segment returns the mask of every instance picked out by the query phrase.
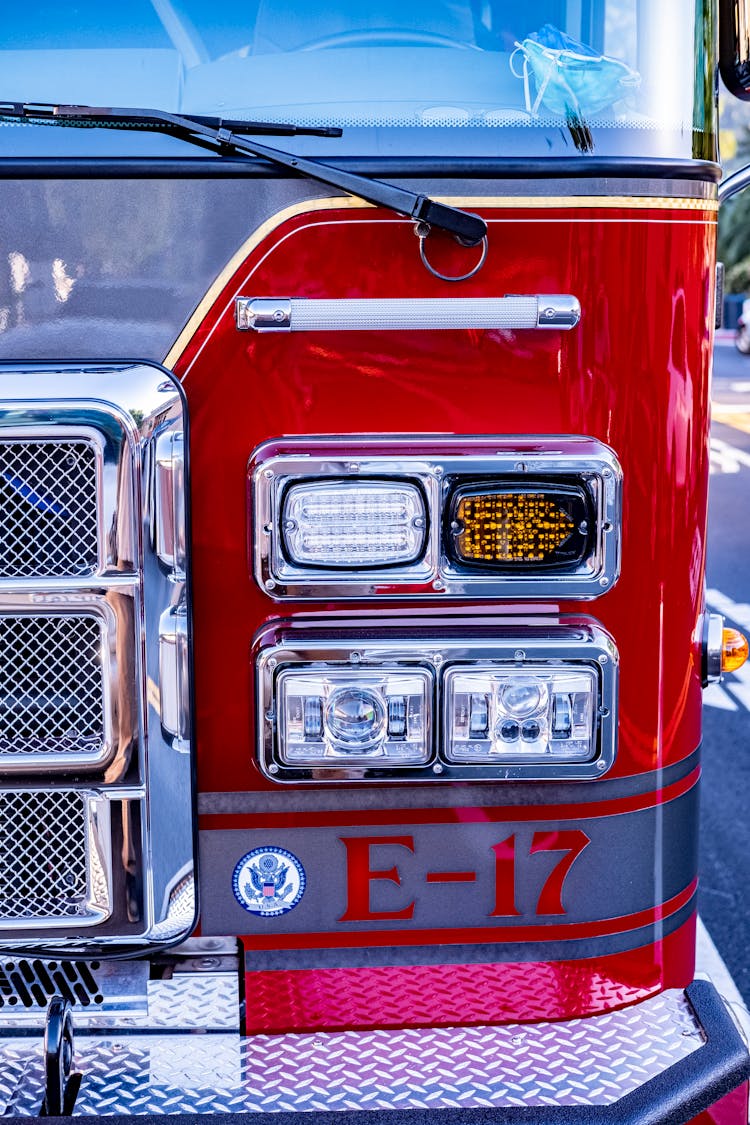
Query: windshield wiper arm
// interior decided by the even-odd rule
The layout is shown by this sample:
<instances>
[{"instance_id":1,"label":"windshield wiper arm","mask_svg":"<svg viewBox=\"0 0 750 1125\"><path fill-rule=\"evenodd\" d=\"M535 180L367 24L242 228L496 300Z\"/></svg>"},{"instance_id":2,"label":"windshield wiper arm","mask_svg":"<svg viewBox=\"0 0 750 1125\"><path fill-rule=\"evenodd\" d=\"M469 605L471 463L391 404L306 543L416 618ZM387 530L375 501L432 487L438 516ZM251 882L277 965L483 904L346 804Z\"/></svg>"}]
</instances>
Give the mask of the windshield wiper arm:
<instances>
[{"instance_id":1,"label":"windshield wiper arm","mask_svg":"<svg viewBox=\"0 0 750 1125\"><path fill-rule=\"evenodd\" d=\"M111 123L113 127L127 128L129 124L153 124L156 128L158 119L168 115L156 110L116 109L46 103L28 103L0 102L0 117L12 117L26 119L54 120L62 124L102 124ZM178 119L215 129L228 128L234 133L243 134L284 136L306 135L325 137L341 137L343 130L337 127L323 127L299 126L292 123L278 123L239 119L225 119L220 117L194 114L181 114ZM163 130L174 132L177 126L170 126L166 121L162 123Z\"/></svg>"},{"instance_id":2,"label":"windshield wiper arm","mask_svg":"<svg viewBox=\"0 0 750 1125\"><path fill-rule=\"evenodd\" d=\"M224 119L215 117L179 115L155 109L108 108L59 104L0 102L0 116L26 120L47 120L69 125L101 125L123 129L145 127L176 134L182 139L220 153L232 152L264 158L295 173L344 190L369 202L408 216L420 223L449 232L463 245L476 246L487 236L487 225L481 217L400 187L353 173L317 160L299 156L246 139L239 134L283 130L285 135L292 133L331 136L341 136L341 130L277 125Z\"/></svg>"}]
</instances>

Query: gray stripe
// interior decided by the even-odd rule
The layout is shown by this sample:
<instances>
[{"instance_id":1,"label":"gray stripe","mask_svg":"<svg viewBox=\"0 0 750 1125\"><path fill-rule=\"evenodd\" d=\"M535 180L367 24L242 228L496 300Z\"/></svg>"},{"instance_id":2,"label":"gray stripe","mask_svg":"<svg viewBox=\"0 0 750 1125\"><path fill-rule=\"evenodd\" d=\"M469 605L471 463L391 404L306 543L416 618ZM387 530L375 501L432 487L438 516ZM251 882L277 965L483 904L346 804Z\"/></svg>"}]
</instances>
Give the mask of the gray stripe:
<instances>
[{"instance_id":1,"label":"gray stripe","mask_svg":"<svg viewBox=\"0 0 750 1125\"><path fill-rule=\"evenodd\" d=\"M699 748L685 759L665 769L612 780L603 779L566 783L541 783L529 784L509 782L478 785L455 783L448 785L438 783L382 788L351 788L338 784L326 789L310 791L284 789L257 792L202 793L198 797L199 814L247 814L285 812L338 812L344 809L351 810L400 809L579 804L610 800L653 792L671 785L685 777L700 763Z\"/></svg>"},{"instance_id":2,"label":"gray stripe","mask_svg":"<svg viewBox=\"0 0 750 1125\"><path fill-rule=\"evenodd\" d=\"M529 178L525 180L518 179L492 180L445 179L428 181L407 179L398 181L400 185L410 190L431 191L434 195L464 197L471 196L506 197L531 196L561 198L572 196L616 197L686 198L716 200L718 188L716 184L697 180L627 178Z\"/></svg>"},{"instance_id":3,"label":"gray stripe","mask_svg":"<svg viewBox=\"0 0 750 1125\"><path fill-rule=\"evenodd\" d=\"M246 971L279 971L386 966L459 965L467 964L549 962L585 959L625 952L652 944L674 932L690 918L697 907L694 895L690 902L664 921L607 937L569 940L565 941L462 945L441 945L355 949L321 949L286 951L247 951L245 958Z\"/></svg>"},{"instance_id":4,"label":"gray stripe","mask_svg":"<svg viewBox=\"0 0 750 1125\"><path fill-rule=\"evenodd\" d=\"M447 824L400 824L377 828L325 826L213 830L200 833L203 934L247 934L286 944L290 937L304 949L310 934L330 934L333 946L344 935L369 941L373 933L398 945L399 934L435 932L436 939L469 941L474 930L478 943L486 943L488 927L511 939L514 927L613 923L669 901L690 885L697 871L697 784L664 805L614 815L561 822L550 820L492 822L474 818ZM293 908L269 915L258 911L257 903L245 907L254 892L244 869L236 899L232 875L252 849L282 849L296 858L307 876L304 893ZM584 844L560 886L552 877L568 847ZM460 882L436 880L443 872L468 874ZM285 962L292 968L299 954L291 949ZM546 886L557 886L556 893L542 901ZM495 955L507 959L502 939ZM533 944L545 939L543 928ZM510 901L509 879L515 887Z\"/></svg>"}]
</instances>

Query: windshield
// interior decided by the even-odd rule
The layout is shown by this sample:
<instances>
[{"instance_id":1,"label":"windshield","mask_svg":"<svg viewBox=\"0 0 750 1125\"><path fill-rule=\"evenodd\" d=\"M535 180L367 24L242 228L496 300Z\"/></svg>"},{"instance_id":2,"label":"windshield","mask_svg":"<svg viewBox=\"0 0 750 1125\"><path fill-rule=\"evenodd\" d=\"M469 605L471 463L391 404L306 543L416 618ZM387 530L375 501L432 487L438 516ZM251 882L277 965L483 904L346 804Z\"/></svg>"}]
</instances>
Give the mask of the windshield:
<instances>
[{"instance_id":1,"label":"windshield","mask_svg":"<svg viewBox=\"0 0 750 1125\"><path fill-rule=\"evenodd\" d=\"M328 155L361 154L509 156L577 154L690 157L714 157L714 57L712 0L483 0L368 0L367 5L335 0L315 4L285 0L135 0L121 5L82 0L67 5L37 0L31 18L23 5L12 5L3 15L0 54L0 100L65 102L103 106L131 106L345 128L341 141L295 141L298 150ZM42 126L5 125L0 140L4 153L52 152L142 152L155 144L180 146L174 138L70 137L75 130L45 128L66 137L42 138Z\"/></svg>"}]
</instances>

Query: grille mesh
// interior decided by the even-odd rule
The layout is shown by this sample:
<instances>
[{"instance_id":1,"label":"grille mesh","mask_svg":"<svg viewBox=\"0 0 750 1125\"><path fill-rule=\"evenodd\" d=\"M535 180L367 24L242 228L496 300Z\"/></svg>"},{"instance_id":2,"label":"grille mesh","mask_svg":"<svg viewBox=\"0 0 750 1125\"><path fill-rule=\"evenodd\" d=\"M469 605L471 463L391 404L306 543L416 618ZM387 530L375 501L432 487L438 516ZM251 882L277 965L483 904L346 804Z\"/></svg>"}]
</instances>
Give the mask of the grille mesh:
<instances>
[{"instance_id":1,"label":"grille mesh","mask_svg":"<svg viewBox=\"0 0 750 1125\"><path fill-rule=\"evenodd\" d=\"M8 440L0 442L0 578L47 576L73 576L93 573L98 567L97 509L97 471L95 447L88 441Z\"/></svg>"},{"instance_id":2,"label":"grille mesh","mask_svg":"<svg viewBox=\"0 0 750 1125\"><path fill-rule=\"evenodd\" d=\"M0 762L18 756L27 761L30 756L56 754L96 758L105 747L101 622L99 618L89 615L44 616L20 615L0 615Z\"/></svg>"},{"instance_id":3,"label":"grille mesh","mask_svg":"<svg viewBox=\"0 0 750 1125\"><path fill-rule=\"evenodd\" d=\"M86 848L87 828L84 795L72 791L38 792L0 792L0 918L16 922L75 918L87 913L88 885Z\"/></svg>"}]
</instances>

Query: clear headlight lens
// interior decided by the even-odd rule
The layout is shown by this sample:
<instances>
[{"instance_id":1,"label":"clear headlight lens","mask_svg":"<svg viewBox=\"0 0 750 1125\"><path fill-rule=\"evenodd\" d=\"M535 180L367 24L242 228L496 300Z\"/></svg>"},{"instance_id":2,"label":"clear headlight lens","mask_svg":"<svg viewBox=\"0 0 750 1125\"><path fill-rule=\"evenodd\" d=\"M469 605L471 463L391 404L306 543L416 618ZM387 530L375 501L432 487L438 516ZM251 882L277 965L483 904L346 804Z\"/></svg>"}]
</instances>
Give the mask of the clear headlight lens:
<instances>
[{"instance_id":1,"label":"clear headlight lens","mask_svg":"<svg viewBox=\"0 0 750 1125\"><path fill-rule=\"evenodd\" d=\"M397 669L377 671L350 669L284 670L279 674L276 685L276 707L279 719L279 757L284 764L331 767L354 762L389 765L423 764L429 757L429 711L432 693L432 676L429 670L417 668L406 671Z\"/></svg>"},{"instance_id":2,"label":"clear headlight lens","mask_svg":"<svg viewBox=\"0 0 750 1125\"><path fill-rule=\"evenodd\" d=\"M284 553L295 565L322 568L370 568L409 564L420 558L424 552L427 529L426 503L420 489L416 485L398 481L354 481L329 480L319 483L292 484L285 492L282 511Z\"/></svg>"},{"instance_id":3,"label":"clear headlight lens","mask_svg":"<svg viewBox=\"0 0 750 1125\"><path fill-rule=\"evenodd\" d=\"M526 664L521 668L482 667L478 668L452 667L445 671L445 748L447 759L457 762L499 762L560 761L583 762L592 760L597 752L597 708L599 689L594 668Z\"/></svg>"},{"instance_id":4,"label":"clear headlight lens","mask_svg":"<svg viewBox=\"0 0 750 1125\"><path fill-rule=\"evenodd\" d=\"M292 624L271 623L256 645L258 744L259 763L266 776L280 782L338 783L404 781L511 781L519 779L594 779L605 774L615 760L617 740L618 656L612 639L597 623L587 619L529 625L491 619L447 633L444 620L420 619L420 636L406 634L403 615L389 622L333 625L322 616Z\"/></svg>"},{"instance_id":5,"label":"clear headlight lens","mask_svg":"<svg viewBox=\"0 0 750 1125\"><path fill-rule=\"evenodd\" d=\"M368 689L343 687L338 689L329 697L325 710L326 725L333 739L343 747L350 747L355 751L376 746L382 738L385 722L385 706L378 692Z\"/></svg>"}]
</instances>

